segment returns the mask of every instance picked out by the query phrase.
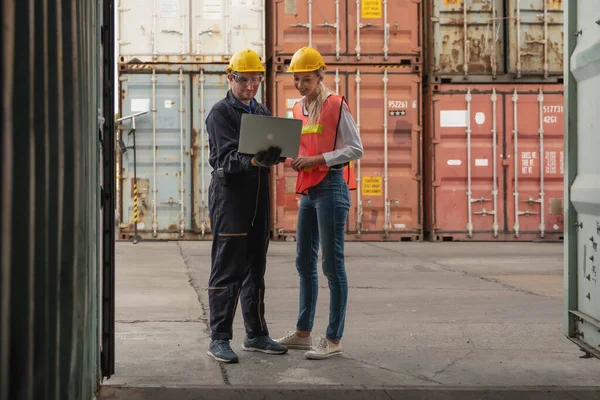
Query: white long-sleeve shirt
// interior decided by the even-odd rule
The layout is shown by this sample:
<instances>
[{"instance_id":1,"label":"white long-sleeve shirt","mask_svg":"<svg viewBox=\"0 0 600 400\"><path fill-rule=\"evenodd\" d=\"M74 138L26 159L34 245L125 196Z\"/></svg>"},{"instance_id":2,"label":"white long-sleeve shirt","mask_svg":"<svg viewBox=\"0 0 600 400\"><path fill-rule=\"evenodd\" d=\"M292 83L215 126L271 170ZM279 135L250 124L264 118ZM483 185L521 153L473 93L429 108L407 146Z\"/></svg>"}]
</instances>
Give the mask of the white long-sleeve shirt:
<instances>
[{"instance_id":1,"label":"white long-sleeve shirt","mask_svg":"<svg viewBox=\"0 0 600 400\"><path fill-rule=\"evenodd\" d=\"M356 124L348 107L344 103L343 105L338 128L338 133L334 150L323 154L327 166L329 167L342 164L362 158L363 154L363 147ZM308 117L308 111L306 108L304 98L301 101L304 115Z\"/></svg>"}]
</instances>

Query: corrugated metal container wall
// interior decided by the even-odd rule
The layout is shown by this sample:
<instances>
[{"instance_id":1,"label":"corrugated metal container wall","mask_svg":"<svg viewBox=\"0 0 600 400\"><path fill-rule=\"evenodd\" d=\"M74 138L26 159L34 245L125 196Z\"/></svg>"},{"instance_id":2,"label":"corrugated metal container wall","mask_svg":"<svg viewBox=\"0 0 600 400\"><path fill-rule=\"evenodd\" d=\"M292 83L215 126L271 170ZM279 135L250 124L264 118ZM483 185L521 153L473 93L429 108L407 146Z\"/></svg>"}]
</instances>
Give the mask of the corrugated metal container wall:
<instances>
[{"instance_id":1,"label":"corrugated metal container wall","mask_svg":"<svg viewBox=\"0 0 600 400\"><path fill-rule=\"evenodd\" d=\"M273 8L272 34L274 42L273 56L276 57L276 63L281 64L289 61L296 50L304 46L314 47L321 52L327 63L353 64L374 63L407 64L420 63L422 33L421 29L422 11L422 2L412 0L374 0L340 1L270 0Z\"/></svg>"},{"instance_id":2,"label":"corrugated metal container wall","mask_svg":"<svg viewBox=\"0 0 600 400\"><path fill-rule=\"evenodd\" d=\"M138 233L142 238L187 239L209 239L210 225L208 214L208 190L212 169L208 163L208 138L205 126L205 120L213 105L225 96L229 86L223 65L186 66L182 65L154 66L147 64L129 66L136 71L120 71L120 108L122 117L145 109L151 112L136 119L136 156L138 199ZM118 193L118 207L121 239L132 237L134 232L133 208L134 204L133 193L134 166L133 150L129 149L120 157ZM128 134L130 123L124 123L119 133L126 146L133 146L133 138ZM263 98L261 89L256 97L260 102Z\"/></svg>"},{"instance_id":3,"label":"corrugated metal container wall","mask_svg":"<svg viewBox=\"0 0 600 400\"><path fill-rule=\"evenodd\" d=\"M266 43L265 10L264 0L152 0L119 0L118 37L120 62L129 62L134 60L138 62L167 63L219 63L228 62L229 57L237 51L246 48L254 49L264 60Z\"/></svg>"},{"instance_id":4,"label":"corrugated metal container wall","mask_svg":"<svg viewBox=\"0 0 600 400\"><path fill-rule=\"evenodd\" d=\"M0 306L0 399L91 399L98 387L100 374L98 230L99 196L98 90L100 9L102 2L78 1L42 2L2 1L3 28L1 33L2 123L0 187L2 191L0 209L1 249Z\"/></svg>"},{"instance_id":5,"label":"corrugated metal container wall","mask_svg":"<svg viewBox=\"0 0 600 400\"><path fill-rule=\"evenodd\" d=\"M421 77L404 68L382 68L371 66L339 66L329 68L325 82L331 89L346 96L351 111L359 127L364 149L364 157L353 165L358 183L357 191L351 191L352 205L347 225L347 240L422 240L421 137ZM298 207L300 196L295 193L296 172L286 165L280 165L276 168L273 204L277 205L272 220L274 237L291 239L295 238ZM290 117L294 103L301 97L293 86L293 78L291 74L276 73L273 77L273 114L282 117Z\"/></svg>"},{"instance_id":6,"label":"corrugated metal container wall","mask_svg":"<svg viewBox=\"0 0 600 400\"><path fill-rule=\"evenodd\" d=\"M562 239L563 231L563 114L563 85L524 84L516 85L501 85L481 84L475 85L430 85L425 102L427 107L426 142L425 149L427 230L433 240L545 240Z\"/></svg>"},{"instance_id":7,"label":"corrugated metal container wall","mask_svg":"<svg viewBox=\"0 0 600 400\"><path fill-rule=\"evenodd\" d=\"M565 215L565 225L567 232L565 242L564 273L565 279L564 330L565 335L587 353L600 358L600 290L598 246L600 239L600 165L597 158L600 151L600 143L598 139L600 124L598 117L598 101L600 90L600 60L599 56L600 42L597 2L581 1L568 1L567 28L565 32L567 43L565 51L567 55L566 86L566 113L568 120L565 124L566 133L565 148L567 156L565 187L565 203L567 207Z\"/></svg>"},{"instance_id":8,"label":"corrugated metal container wall","mask_svg":"<svg viewBox=\"0 0 600 400\"><path fill-rule=\"evenodd\" d=\"M563 78L563 0L432 0L429 4L426 14L426 35L429 49L426 59L428 80L438 82L471 80L476 81L490 78L509 80L517 78L551 79L555 81Z\"/></svg>"}]
</instances>

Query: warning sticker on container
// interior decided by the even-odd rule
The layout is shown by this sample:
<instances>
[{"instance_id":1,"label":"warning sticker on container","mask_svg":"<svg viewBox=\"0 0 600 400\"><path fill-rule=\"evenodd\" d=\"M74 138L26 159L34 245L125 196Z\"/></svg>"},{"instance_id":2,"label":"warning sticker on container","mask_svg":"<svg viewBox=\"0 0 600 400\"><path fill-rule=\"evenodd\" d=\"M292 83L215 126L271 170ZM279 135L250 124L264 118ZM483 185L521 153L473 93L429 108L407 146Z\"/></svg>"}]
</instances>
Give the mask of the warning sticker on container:
<instances>
[{"instance_id":1,"label":"warning sticker on container","mask_svg":"<svg viewBox=\"0 0 600 400\"><path fill-rule=\"evenodd\" d=\"M160 0L160 17L163 18L176 18L178 13L178 0Z\"/></svg>"},{"instance_id":2,"label":"warning sticker on container","mask_svg":"<svg viewBox=\"0 0 600 400\"><path fill-rule=\"evenodd\" d=\"M165 100L165 108L172 108L172 106L176 103L173 101L169 100Z\"/></svg>"},{"instance_id":3,"label":"warning sticker on container","mask_svg":"<svg viewBox=\"0 0 600 400\"><path fill-rule=\"evenodd\" d=\"M217 20L221 19L221 0L205 0L203 8L203 18L211 20Z\"/></svg>"},{"instance_id":4,"label":"warning sticker on container","mask_svg":"<svg viewBox=\"0 0 600 400\"><path fill-rule=\"evenodd\" d=\"M457 159L450 159L452 160L448 160L447 163L450 166L460 166L462 163L462 161Z\"/></svg>"},{"instance_id":5,"label":"warning sticker on container","mask_svg":"<svg viewBox=\"0 0 600 400\"><path fill-rule=\"evenodd\" d=\"M134 112L138 112L149 111L150 107L150 99L131 99L131 111Z\"/></svg>"},{"instance_id":6,"label":"warning sticker on container","mask_svg":"<svg viewBox=\"0 0 600 400\"><path fill-rule=\"evenodd\" d=\"M564 175L564 153L562 150L560 153L560 174L563 175Z\"/></svg>"},{"instance_id":7,"label":"warning sticker on container","mask_svg":"<svg viewBox=\"0 0 600 400\"><path fill-rule=\"evenodd\" d=\"M475 165L478 166L488 166L488 159L476 159L475 161Z\"/></svg>"},{"instance_id":8,"label":"warning sticker on container","mask_svg":"<svg viewBox=\"0 0 600 400\"><path fill-rule=\"evenodd\" d=\"M286 111L286 118L293 119L293 111Z\"/></svg>"},{"instance_id":9,"label":"warning sticker on container","mask_svg":"<svg viewBox=\"0 0 600 400\"><path fill-rule=\"evenodd\" d=\"M444 6L460 6L461 4L461 0L444 0Z\"/></svg>"},{"instance_id":10,"label":"warning sticker on container","mask_svg":"<svg viewBox=\"0 0 600 400\"><path fill-rule=\"evenodd\" d=\"M535 165L535 161L537 158L537 153L535 152L522 152L521 155L521 170L522 174L533 174Z\"/></svg>"},{"instance_id":11,"label":"warning sticker on container","mask_svg":"<svg viewBox=\"0 0 600 400\"><path fill-rule=\"evenodd\" d=\"M440 110L440 127L466 127L468 120L468 110Z\"/></svg>"},{"instance_id":12,"label":"warning sticker on container","mask_svg":"<svg viewBox=\"0 0 600 400\"><path fill-rule=\"evenodd\" d=\"M406 224L394 224L394 229L404 229L406 228Z\"/></svg>"},{"instance_id":13,"label":"warning sticker on container","mask_svg":"<svg viewBox=\"0 0 600 400\"><path fill-rule=\"evenodd\" d=\"M294 107L295 103L300 101L302 99L298 98L290 98L292 99L287 99L287 106L286 108L290 109Z\"/></svg>"},{"instance_id":14,"label":"warning sticker on container","mask_svg":"<svg viewBox=\"0 0 600 400\"><path fill-rule=\"evenodd\" d=\"M376 176L372 177L362 177L362 183L361 187L362 189L362 193L365 195L378 196L382 196L382 177Z\"/></svg>"},{"instance_id":15,"label":"warning sticker on container","mask_svg":"<svg viewBox=\"0 0 600 400\"><path fill-rule=\"evenodd\" d=\"M382 18L382 0L363 0L361 3L361 17L364 19L369 18L378 19Z\"/></svg>"}]
</instances>

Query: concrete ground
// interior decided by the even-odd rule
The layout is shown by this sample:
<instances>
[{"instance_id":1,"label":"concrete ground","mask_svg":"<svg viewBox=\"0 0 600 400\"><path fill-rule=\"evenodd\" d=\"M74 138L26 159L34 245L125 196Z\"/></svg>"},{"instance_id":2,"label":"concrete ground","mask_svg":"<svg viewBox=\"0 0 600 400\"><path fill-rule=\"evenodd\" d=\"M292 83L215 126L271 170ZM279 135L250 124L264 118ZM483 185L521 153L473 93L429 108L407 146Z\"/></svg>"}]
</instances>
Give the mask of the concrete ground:
<instances>
[{"instance_id":1,"label":"concrete ground","mask_svg":"<svg viewBox=\"0 0 600 400\"><path fill-rule=\"evenodd\" d=\"M307 361L300 350L279 356L243 352L241 348L244 332L240 311L236 317L232 346L241 358L238 365L219 365L206 355L208 344L206 284L210 268L210 242L130 243L121 241L117 246L116 373L101 389L100 399L123 399L254 398L298 398L319 391L346 398L405 398L409 399L492 398L570 399L600 398L600 360L579 358L584 354L562 335L563 307L562 244L514 243L346 243L349 286L349 300L344 339L345 356L322 361ZM295 243L271 242L267 267L266 316L272 336L276 337L295 327L298 300L298 280L294 265ZM329 296L327 282L320 271L320 289L314 335L323 335L327 324Z\"/></svg>"}]
</instances>

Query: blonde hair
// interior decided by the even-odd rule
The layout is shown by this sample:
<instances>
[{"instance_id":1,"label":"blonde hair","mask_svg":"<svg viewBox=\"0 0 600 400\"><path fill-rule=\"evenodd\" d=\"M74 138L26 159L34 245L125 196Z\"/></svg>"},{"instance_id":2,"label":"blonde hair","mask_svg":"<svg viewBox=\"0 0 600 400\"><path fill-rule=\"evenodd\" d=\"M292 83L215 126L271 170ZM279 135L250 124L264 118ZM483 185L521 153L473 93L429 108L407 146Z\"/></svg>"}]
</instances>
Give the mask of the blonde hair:
<instances>
[{"instance_id":1,"label":"blonde hair","mask_svg":"<svg viewBox=\"0 0 600 400\"><path fill-rule=\"evenodd\" d=\"M308 125L318 124L323 105L329 94L330 90L325 86L323 82L320 82L317 88L317 94L315 98L309 103L307 107L308 115ZM316 76L323 78L325 74L324 70L321 68L314 72L318 75ZM306 105L306 98L305 103Z\"/></svg>"}]
</instances>

